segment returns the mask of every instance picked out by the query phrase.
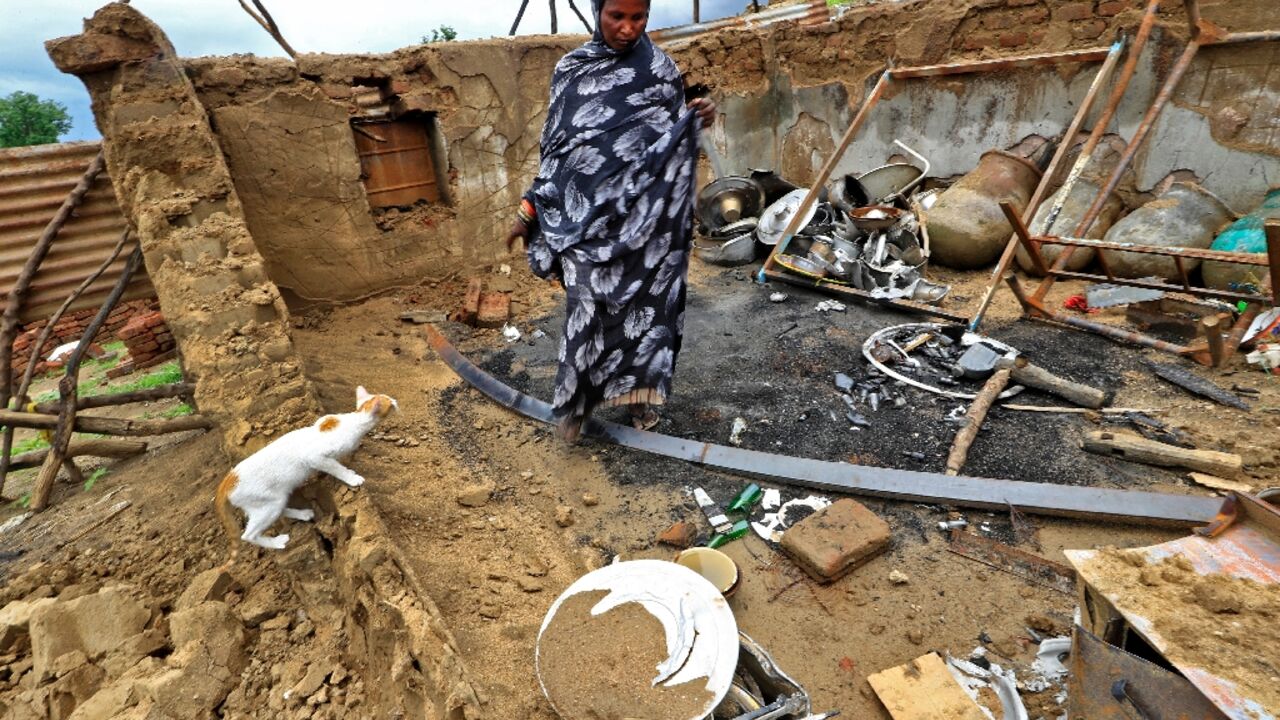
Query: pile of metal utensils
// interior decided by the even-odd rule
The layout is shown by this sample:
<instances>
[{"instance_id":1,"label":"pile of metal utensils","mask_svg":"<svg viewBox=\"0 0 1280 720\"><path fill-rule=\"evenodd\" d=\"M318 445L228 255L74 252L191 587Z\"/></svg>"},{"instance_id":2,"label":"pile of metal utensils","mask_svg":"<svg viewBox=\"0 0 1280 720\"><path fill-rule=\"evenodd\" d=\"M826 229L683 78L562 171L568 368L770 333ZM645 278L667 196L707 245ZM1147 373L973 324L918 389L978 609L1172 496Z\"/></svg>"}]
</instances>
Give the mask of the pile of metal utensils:
<instances>
[{"instance_id":1,"label":"pile of metal utensils","mask_svg":"<svg viewBox=\"0 0 1280 720\"><path fill-rule=\"evenodd\" d=\"M928 239L917 214L937 196L934 192L915 193L929 171L928 161L897 141L894 142L924 164L923 169L909 163L892 163L861 174L842 176L820 192L816 202L809 205L794 237L788 239L775 259L786 271L834 284L851 286L879 298L935 303L943 300L950 287L929 282L923 276L928 257ZM753 170L749 176L724 176L708 184L698 195L699 238L694 243L696 254L706 262L732 266L746 264L770 254L783 239L783 233L800 208L808 191L791 184L770 170Z\"/></svg>"},{"instance_id":2,"label":"pile of metal utensils","mask_svg":"<svg viewBox=\"0 0 1280 720\"><path fill-rule=\"evenodd\" d=\"M1019 354L1016 349L995 339L971 332L963 325L931 323L912 323L884 328L871 335L863 345L863 356L875 370L901 383L936 394L957 399L972 399L985 380L1003 362L1011 361ZM1000 398L1012 397L1026 388L1013 384L1001 394Z\"/></svg>"},{"instance_id":3,"label":"pile of metal utensils","mask_svg":"<svg viewBox=\"0 0 1280 720\"><path fill-rule=\"evenodd\" d=\"M812 713L808 692L777 666L770 654L760 645L744 633L739 633L740 647L739 663L729 692L712 715L712 720L825 720L838 716L840 712Z\"/></svg>"}]
</instances>

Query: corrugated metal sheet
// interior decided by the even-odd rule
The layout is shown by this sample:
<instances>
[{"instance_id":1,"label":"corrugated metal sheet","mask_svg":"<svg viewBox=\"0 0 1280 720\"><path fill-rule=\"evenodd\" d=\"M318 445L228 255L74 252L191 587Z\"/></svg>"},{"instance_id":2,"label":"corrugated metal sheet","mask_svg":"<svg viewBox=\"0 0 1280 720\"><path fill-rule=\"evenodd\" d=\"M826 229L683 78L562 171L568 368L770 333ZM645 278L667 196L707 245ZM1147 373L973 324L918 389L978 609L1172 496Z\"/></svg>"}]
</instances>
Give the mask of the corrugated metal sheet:
<instances>
[{"instance_id":1,"label":"corrugated metal sheet","mask_svg":"<svg viewBox=\"0 0 1280 720\"><path fill-rule=\"evenodd\" d=\"M41 234L101 148L99 142L78 142L5 149L0 149L0 287L6 297ZM33 283L20 319L24 322L45 318L92 272L107 258L126 226L107 174L103 171L87 193L82 204L59 232ZM72 310L99 306L109 292L133 247L129 244L115 262L73 306ZM124 299L154 297L155 293L145 273L137 274Z\"/></svg>"},{"instance_id":2,"label":"corrugated metal sheet","mask_svg":"<svg viewBox=\"0 0 1280 720\"><path fill-rule=\"evenodd\" d=\"M360 122L354 136L361 163L366 191L370 205L374 207L406 206L423 199L438 203L440 199L432 157L430 137L423 120L411 117L399 120L383 120Z\"/></svg>"}]
</instances>

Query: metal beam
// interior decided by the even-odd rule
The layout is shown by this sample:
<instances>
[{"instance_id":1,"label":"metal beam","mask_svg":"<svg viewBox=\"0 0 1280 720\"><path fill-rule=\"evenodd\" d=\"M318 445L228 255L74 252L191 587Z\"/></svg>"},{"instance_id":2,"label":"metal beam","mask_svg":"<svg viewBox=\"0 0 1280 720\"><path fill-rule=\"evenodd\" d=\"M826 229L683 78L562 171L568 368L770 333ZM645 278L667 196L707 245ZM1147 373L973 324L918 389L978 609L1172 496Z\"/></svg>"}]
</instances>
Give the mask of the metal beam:
<instances>
[{"instance_id":1,"label":"metal beam","mask_svg":"<svg viewBox=\"0 0 1280 720\"><path fill-rule=\"evenodd\" d=\"M966 477L865 466L773 454L682 439L592 419L583 427L586 434L607 442L747 476L763 477L778 483L838 493L993 510L1007 510L1009 504L1028 513L1145 525L1188 526L1209 523L1222 507L1222 499L1138 491L1131 491L1008 480ZM523 416L548 424L552 421L551 406L503 384L461 355L433 325L424 326L429 344L458 376L494 401Z\"/></svg>"}]
</instances>

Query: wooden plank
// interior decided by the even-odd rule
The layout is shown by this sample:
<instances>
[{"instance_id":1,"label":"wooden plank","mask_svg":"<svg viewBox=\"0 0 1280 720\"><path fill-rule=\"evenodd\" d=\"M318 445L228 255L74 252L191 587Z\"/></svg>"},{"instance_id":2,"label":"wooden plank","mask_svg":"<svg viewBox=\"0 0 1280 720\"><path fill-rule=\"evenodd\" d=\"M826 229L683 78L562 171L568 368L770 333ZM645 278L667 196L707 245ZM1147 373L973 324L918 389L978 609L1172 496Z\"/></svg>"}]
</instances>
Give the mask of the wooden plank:
<instances>
[{"instance_id":1,"label":"wooden plank","mask_svg":"<svg viewBox=\"0 0 1280 720\"><path fill-rule=\"evenodd\" d=\"M986 720L986 716L955 680L941 658L935 653L929 653L904 665L888 669L868 677L869 683L894 720Z\"/></svg>"},{"instance_id":2,"label":"wooden plank","mask_svg":"<svg viewBox=\"0 0 1280 720\"><path fill-rule=\"evenodd\" d=\"M1254 489L1252 485L1241 482L1229 480L1212 475L1199 472L1190 472L1189 477L1192 481L1200 485L1217 490L1227 492L1231 491L1245 493L1253 493Z\"/></svg>"},{"instance_id":3,"label":"wooden plank","mask_svg":"<svg viewBox=\"0 0 1280 720\"><path fill-rule=\"evenodd\" d=\"M1146 464L1161 466L1181 467L1218 476L1235 476L1242 470L1243 462L1240 455L1213 451L1188 449L1154 441L1125 433L1095 431L1087 434L1084 441L1084 449L1090 452Z\"/></svg>"}]
</instances>

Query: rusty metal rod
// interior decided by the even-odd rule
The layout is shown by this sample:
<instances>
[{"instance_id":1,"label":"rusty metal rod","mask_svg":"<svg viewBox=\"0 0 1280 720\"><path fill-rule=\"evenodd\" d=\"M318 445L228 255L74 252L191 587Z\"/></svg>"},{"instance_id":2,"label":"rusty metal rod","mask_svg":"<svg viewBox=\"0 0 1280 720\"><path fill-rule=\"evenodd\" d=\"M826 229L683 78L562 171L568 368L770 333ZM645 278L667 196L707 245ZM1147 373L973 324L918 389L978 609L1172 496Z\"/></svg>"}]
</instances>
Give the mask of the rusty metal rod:
<instances>
[{"instance_id":1,"label":"rusty metal rod","mask_svg":"<svg viewBox=\"0 0 1280 720\"><path fill-rule=\"evenodd\" d=\"M1270 272L1267 282L1271 284L1273 305L1280 305L1280 287L1276 282L1280 275L1280 222L1271 221L1265 224L1264 228Z\"/></svg>"},{"instance_id":2,"label":"rusty metal rod","mask_svg":"<svg viewBox=\"0 0 1280 720\"><path fill-rule=\"evenodd\" d=\"M1100 274L1062 270L1054 272L1052 276L1059 278L1074 279L1097 282L1104 281L1127 286L1170 292L1186 292L1182 286L1174 284L1137 279L1114 277L1107 277ZM1193 288L1192 293L1200 296L1235 301L1255 302L1264 301L1269 302L1267 296L1258 294L1251 294L1228 290L1220 290L1209 288Z\"/></svg>"},{"instance_id":3,"label":"rusty metal rod","mask_svg":"<svg viewBox=\"0 0 1280 720\"><path fill-rule=\"evenodd\" d=\"M1112 51L1113 46L1071 51L1049 53L1018 57L925 66L899 68L889 70L894 79L919 78L963 74L1002 71L1014 69L1075 62L1094 62L1106 59Z\"/></svg>"},{"instance_id":4,"label":"rusty metal rod","mask_svg":"<svg viewBox=\"0 0 1280 720\"><path fill-rule=\"evenodd\" d=\"M1245 43L1252 42L1263 42L1280 40L1280 30L1268 30L1264 31L1258 31L1231 33L1224 36L1207 41L1203 44L1210 46Z\"/></svg>"},{"instance_id":5,"label":"rusty metal rod","mask_svg":"<svg viewBox=\"0 0 1280 720\"><path fill-rule=\"evenodd\" d=\"M1037 245L1031 238L1027 229L1010 202L1005 201L1000 203L1000 207L1013 229L1016 241L1022 244L1036 269L1042 275L1047 275L1049 270ZM1003 271L998 276L1004 276Z\"/></svg>"},{"instance_id":6,"label":"rusty metal rod","mask_svg":"<svg viewBox=\"0 0 1280 720\"><path fill-rule=\"evenodd\" d=\"M1060 245L1160 255L1224 262L1235 264L1262 266L1267 266L1270 260L1262 258L1260 253L1240 253L1184 247L1165 247L1112 242L1103 240L1057 236L1034 236L1029 239L1039 244Z\"/></svg>"},{"instance_id":7,"label":"rusty metal rod","mask_svg":"<svg viewBox=\"0 0 1280 720\"><path fill-rule=\"evenodd\" d=\"M799 226L808 208L816 202L820 191L830 177L836 165L842 157L868 116L892 81L891 71L886 70L882 74L847 129L838 145L819 172L804 198L785 228L778 243L762 267L757 279L763 284L766 272L773 270L776 263L775 257L784 251L795 233L801 229Z\"/></svg>"},{"instance_id":8,"label":"rusty metal rod","mask_svg":"<svg viewBox=\"0 0 1280 720\"><path fill-rule=\"evenodd\" d=\"M1077 112L1049 164L1046 168L1035 191L1023 212L1023 217L1028 221L1033 218L1048 189L1051 180L1072 144L1071 140L1078 134L1094 104L1101 89L1112 75L1125 46L1125 40L1120 40L1112 45L1102 65L1095 76ZM1000 279L1008 270L1015 256L1020 239L1016 233L1011 235L969 326L970 331L976 331L1000 284ZM1064 198L1069 192L1069 186L1063 193Z\"/></svg>"},{"instance_id":9,"label":"rusty metal rod","mask_svg":"<svg viewBox=\"0 0 1280 720\"><path fill-rule=\"evenodd\" d=\"M1114 117L1131 81L1155 23L1157 11L1161 0L1149 0L1140 25L1123 67L1108 99L1068 177L1068 182L1074 182L1073 178L1078 177L1091 159L1093 153ZM1087 214L1072 235L1083 236L1101 210L1102 204L1096 203L1097 208L1091 215ZM1043 299L1055 280L1051 275L1044 278L1032 295L1038 300ZM1075 249L1068 247L1061 252L1053 265L1054 269L1063 269ZM1126 166L1122 164L1113 175L1117 182ZM1107 190L1099 196L1104 202L1112 190Z\"/></svg>"}]
</instances>

